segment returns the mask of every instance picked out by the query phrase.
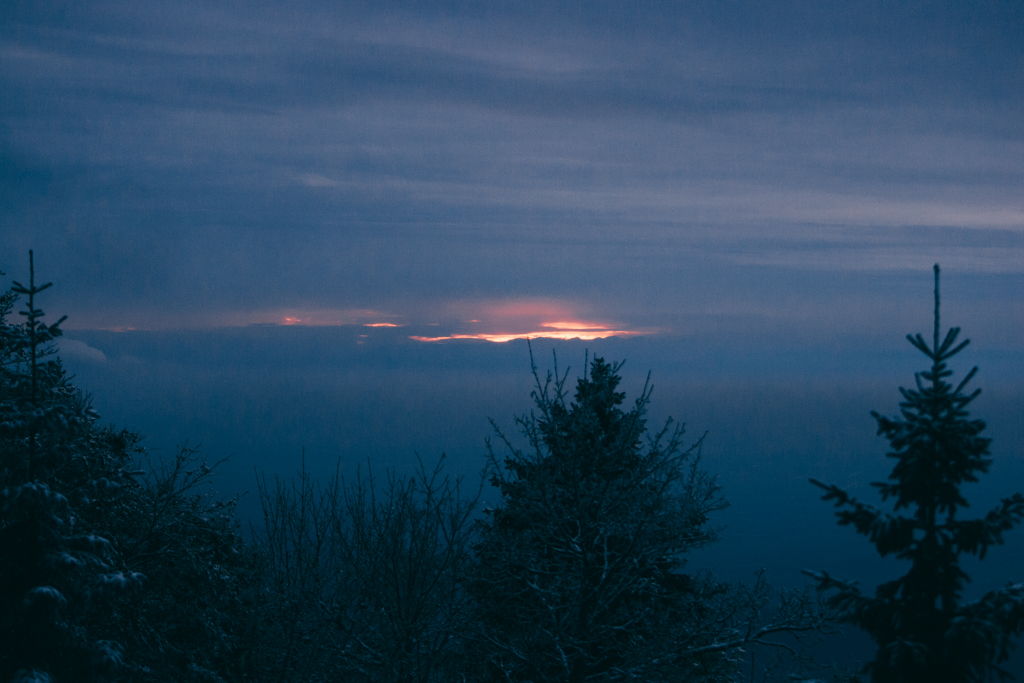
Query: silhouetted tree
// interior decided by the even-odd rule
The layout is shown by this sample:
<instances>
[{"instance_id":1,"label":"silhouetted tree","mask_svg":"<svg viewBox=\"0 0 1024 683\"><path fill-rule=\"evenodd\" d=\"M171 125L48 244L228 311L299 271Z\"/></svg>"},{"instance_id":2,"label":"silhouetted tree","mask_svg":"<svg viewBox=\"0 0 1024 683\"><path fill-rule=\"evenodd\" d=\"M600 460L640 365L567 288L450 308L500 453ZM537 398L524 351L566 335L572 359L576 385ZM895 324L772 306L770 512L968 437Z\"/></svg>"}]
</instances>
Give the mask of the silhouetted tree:
<instances>
[{"instance_id":1,"label":"silhouetted tree","mask_svg":"<svg viewBox=\"0 0 1024 683\"><path fill-rule=\"evenodd\" d=\"M67 377L53 344L61 335L60 323L45 325L35 297L51 285L35 286L32 254L28 287L15 282L12 291L0 297L0 681L86 680L113 676L123 681L212 681L253 679L254 650L262 644L253 629L262 576L258 559L241 537L233 500L219 500L203 490L217 466L199 458L196 448L182 447L170 462L151 462L138 434L129 430L100 426L87 398ZM27 297L24 325L5 322L19 294Z\"/></svg>"},{"instance_id":2,"label":"silhouetted tree","mask_svg":"<svg viewBox=\"0 0 1024 683\"><path fill-rule=\"evenodd\" d=\"M97 625L114 634L125 652L121 680L142 682L209 683L260 679L258 661L264 647L259 625L265 592L260 558L242 538L236 514L236 499L220 499L209 490L219 462L208 462L195 447L181 446L171 460L151 462L149 453L138 446L138 436L131 432L119 432L138 471L138 480L113 492L101 505L90 508L88 522L110 541L123 568L147 575L146 588L96 617Z\"/></svg>"},{"instance_id":3,"label":"silhouetted tree","mask_svg":"<svg viewBox=\"0 0 1024 683\"><path fill-rule=\"evenodd\" d=\"M279 479L270 484L262 477L258 483L266 527L259 540L270 598L267 606L264 637L269 644L266 670L285 680L342 680L369 683L440 683L460 679L462 646L471 614L463 587L471 562L472 515L477 498L462 496L461 480L442 475L443 457L432 471L422 466L414 476L400 477L391 472L384 483L369 474L348 482L338 475L322 483L314 482L304 469L290 484Z\"/></svg>"},{"instance_id":4,"label":"silhouetted tree","mask_svg":"<svg viewBox=\"0 0 1024 683\"><path fill-rule=\"evenodd\" d=\"M707 515L726 506L715 481L700 468L701 439L686 448L683 428L670 420L654 436L648 435L645 416L652 389L647 385L628 412L621 409L626 394L617 391L619 366L594 358L589 375L578 380L573 403L567 402L566 375L549 374L543 383L534 366L536 412L516 419L530 450L519 449L497 430L509 453L501 462L489 443L491 482L502 492L503 505L487 512L476 548L479 569L471 585L480 618L479 644L493 681L727 680L735 673L740 648L784 631L797 635L820 628L822 621L807 597L787 593L780 602L762 579L750 590L716 583L710 576L685 574L683 554L715 539Z\"/></svg>"},{"instance_id":5,"label":"silhouetted tree","mask_svg":"<svg viewBox=\"0 0 1024 683\"><path fill-rule=\"evenodd\" d=\"M1004 678L1008 674L997 666L1008 657L1013 637L1024 628L1024 583L989 592L978 601L961 603L962 589L968 577L960 565L961 554L976 555L983 559L989 547L1003 543L1003 533L1024 518L1024 498L1017 492L981 518L965 519L957 514L968 505L960 486L973 481L990 468L989 439L980 435L986 423L968 417L967 406L981 393L979 388L966 395L964 389L977 372L975 366L956 387L945 380L953 374L946 362L966 347L969 341L957 342L960 328L953 328L940 338L939 265L934 266L934 335L930 346L920 334L907 339L931 361L930 368L915 375L916 389L901 389L900 417L891 419L872 412L896 462L887 482L873 482L884 501L893 499L895 514L890 515L855 499L839 487L810 480L826 491L823 500L834 502L839 525L851 525L873 543L881 556L893 555L912 564L906 575L878 586L874 598L863 595L854 583L835 579L825 572L813 573L820 591L833 591L828 602L839 610L842 619L869 632L879 646L875 658L868 666L874 682L945 682L986 681L992 672Z\"/></svg>"},{"instance_id":6,"label":"silhouetted tree","mask_svg":"<svg viewBox=\"0 0 1024 683\"><path fill-rule=\"evenodd\" d=\"M35 285L33 256L31 251L29 286L14 282L11 295L0 300L0 679L22 681L85 680L108 673L122 660L118 644L97 638L84 627L88 612L110 603L112 597L140 584L141 574L116 570L109 541L81 527L79 511L127 479L129 472L114 468L95 475L90 466L108 445L91 430L96 417L85 398L70 384L50 344L61 335L60 323L45 325L43 311L36 307L36 296L51 285ZM18 294L27 297L24 323L16 326L5 321Z\"/></svg>"}]
</instances>

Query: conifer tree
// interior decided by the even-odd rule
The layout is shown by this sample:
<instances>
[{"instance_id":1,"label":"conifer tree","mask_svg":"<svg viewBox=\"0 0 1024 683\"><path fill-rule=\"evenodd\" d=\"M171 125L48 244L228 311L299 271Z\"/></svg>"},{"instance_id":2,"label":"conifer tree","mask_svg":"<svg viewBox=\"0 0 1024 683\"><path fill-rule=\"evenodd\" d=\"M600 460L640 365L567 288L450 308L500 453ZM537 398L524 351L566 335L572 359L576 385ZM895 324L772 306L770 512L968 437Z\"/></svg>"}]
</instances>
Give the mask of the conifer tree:
<instances>
[{"instance_id":1,"label":"conifer tree","mask_svg":"<svg viewBox=\"0 0 1024 683\"><path fill-rule=\"evenodd\" d=\"M686 554L716 539L708 515L726 506L718 485L700 466L701 439L686 447L683 428L670 420L658 431L648 434L646 413L652 390L647 384L630 409L624 409L625 393L618 390L620 365L595 358L569 401L565 375L549 374L543 382L534 368L536 411L516 421L529 446L521 450L497 431L508 452L502 462L490 448L491 482L502 494L502 505L489 511L480 524L476 574L470 584L481 626L476 638L491 681L732 681L744 650L750 646L776 647L772 637L784 632L793 637L784 645L791 648L828 629L827 620L807 594L773 591L761 575L753 587L723 585L707 573L686 572Z\"/></svg>"},{"instance_id":2,"label":"conifer tree","mask_svg":"<svg viewBox=\"0 0 1024 683\"><path fill-rule=\"evenodd\" d=\"M43 322L44 312L36 307L36 296L51 285L36 286L31 251L29 286L16 282L0 307L0 679L19 681L87 680L111 670L121 659L120 649L114 643L90 637L82 627L83 616L90 604L101 603L140 582L141 575L116 571L108 561L110 545L106 538L76 530L75 507L117 485L124 472L114 477L85 478L72 489L65 485L72 464L83 459L93 443L88 437L96 414L69 382L50 345L61 333L63 318L51 326ZM27 297L23 325L9 324L4 320L19 294Z\"/></svg>"},{"instance_id":3,"label":"conifer tree","mask_svg":"<svg viewBox=\"0 0 1024 683\"><path fill-rule=\"evenodd\" d=\"M968 345L968 339L958 343L959 327L940 335L939 265L934 266L934 328L931 346L919 333L906 338L932 362L929 369L915 374L915 389L901 389L900 417L888 418L873 411L879 433L889 441L889 457L896 461L887 481L873 483L884 501L894 501L894 515L857 500L837 486L810 480L825 491L823 500L834 502L839 525L852 525L858 533L869 538L881 556L892 555L911 564L907 574L878 586L874 598L862 594L854 582L839 580L825 572L811 573L821 591L832 591L828 602L840 611L841 619L868 631L879 647L868 667L874 682L886 683L987 681L993 673L1003 679L1009 675L998 665L1007 659L1015 636L1024 628L1024 583L989 592L978 601L963 603L962 590L969 578L960 565L961 555L976 555L983 560L990 546L1002 544L1004 533L1024 519L1024 496L1016 492L981 518L962 518L960 512L969 505L960 488L987 473L992 462L982 420L969 418L967 407L980 393L980 388L966 394L964 389L977 372L976 366L955 386L946 380L953 374L946 363Z\"/></svg>"},{"instance_id":4,"label":"conifer tree","mask_svg":"<svg viewBox=\"0 0 1024 683\"><path fill-rule=\"evenodd\" d=\"M645 445L645 414L650 391L646 388L629 412L620 409L626 394L617 391L619 366L594 358L589 375L578 381L574 402L568 405L563 377L549 378L533 394L540 415L517 419L531 449L526 453L512 446L502 467L492 451L493 483L503 493L504 505L488 513L477 549L479 571L472 585L491 649L490 663L493 680L552 681L607 680L639 673L646 679L656 671L677 673L687 665L656 657L666 629L692 607L694 588L691 578L680 571L684 563L679 554L713 540L713 530L707 526L707 514L723 505L716 484L697 467L699 441L688 449L682 446L683 429L670 423ZM719 652L704 659L722 659Z\"/></svg>"}]
</instances>

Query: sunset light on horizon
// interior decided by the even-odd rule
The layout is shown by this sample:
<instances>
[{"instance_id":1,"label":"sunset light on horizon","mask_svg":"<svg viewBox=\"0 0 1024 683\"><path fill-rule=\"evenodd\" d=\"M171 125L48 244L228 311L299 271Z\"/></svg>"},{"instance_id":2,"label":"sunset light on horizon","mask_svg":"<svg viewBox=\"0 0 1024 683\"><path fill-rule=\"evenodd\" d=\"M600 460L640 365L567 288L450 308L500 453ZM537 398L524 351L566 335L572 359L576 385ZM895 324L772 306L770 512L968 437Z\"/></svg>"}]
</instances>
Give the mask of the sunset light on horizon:
<instances>
[{"instance_id":1,"label":"sunset light on horizon","mask_svg":"<svg viewBox=\"0 0 1024 683\"><path fill-rule=\"evenodd\" d=\"M446 336L429 337L423 336L409 336L410 339L423 342L433 342L455 340L482 340L499 343L520 339L531 339L542 338L567 340L576 339L584 341L612 337L638 336L652 334L655 330L632 330L612 329L610 325L597 324L586 321L559 321L557 322L543 322L538 325L542 329L525 332L506 332L463 334L454 334Z\"/></svg>"}]
</instances>

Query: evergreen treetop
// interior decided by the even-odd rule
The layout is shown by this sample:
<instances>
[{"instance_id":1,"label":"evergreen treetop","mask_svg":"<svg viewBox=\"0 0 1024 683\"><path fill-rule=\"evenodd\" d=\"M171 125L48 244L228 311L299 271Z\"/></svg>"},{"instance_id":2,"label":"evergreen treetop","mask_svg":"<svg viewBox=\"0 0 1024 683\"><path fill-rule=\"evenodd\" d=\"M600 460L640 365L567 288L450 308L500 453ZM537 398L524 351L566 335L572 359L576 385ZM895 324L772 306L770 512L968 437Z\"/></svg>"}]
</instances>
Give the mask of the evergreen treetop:
<instances>
[{"instance_id":1,"label":"evergreen treetop","mask_svg":"<svg viewBox=\"0 0 1024 683\"><path fill-rule=\"evenodd\" d=\"M500 464L491 450L492 484L502 492L503 505L487 513L476 549L480 567L470 588L479 606L491 676L496 680L551 681L613 680L637 675L648 681L677 675L688 666L671 655L674 644L669 634L696 606L696 591L679 554L713 539L706 515L723 506L716 484L697 467L700 440L688 449L682 446L683 429L670 423L644 443L649 386L645 388L629 411L621 409L626 395L618 390L620 366L595 357L570 403L565 376L550 375L542 382L534 366L536 413L516 419L530 450L519 449L498 432L510 451ZM721 666L722 653L711 653L701 663Z\"/></svg>"},{"instance_id":2,"label":"evergreen treetop","mask_svg":"<svg viewBox=\"0 0 1024 683\"><path fill-rule=\"evenodd\" d=\"M104 491L118 486L129 474L119 469L104 476L90 476L90 466L77 467L95 459L108 444L91 431L96 417L87 400L70 384L50 345L61 333L60 322L50 325L43 322L44 312L36 307L36 296L51 284L35 285L33 256L31 250L29 286L15 282L10 295L0 298L0 679L22 681L89 681L107 675L121 663L121 650L118 644L91 636L82 626L88 610L109 603L115 595L140 585L142 575L115 569L110 542L105 537L83 530L78 513ZM13 325L4 320L19 294L27 298L23 325Z\"/></svg>"},{"instance_id":3,"label":"evergreen treetop","mask_svg":"<svg viewBox=\"0 0 1024 683\"><path fill-rule=\"evenodd\" d=\"M839 525L852 525L858 533L869 538L881 556L893 555L912 564L906 575L879 585L874 598L863 595L854 583L835 579L826 572L808 573L817 580L819 590L834 590L828 601L841 612L841 619L869 631L880 649L868 667L876 682L947 681L986 681L991 671L1003 678L1009 675L997 665L1007 659L1013 644L1010 639L1024 628L1024 583L986 594L980 601L962 604L962 591L969 578L959 564L963 553L984 558L989 547L1003 543L1003 533L1024 519L1024 496L1015 493L981 518L961 519L957 512L969 506L960 488L988 471L992 461L989 450L990 439L981 436L985 422L970 418L966 407L980 394L980 388L966 394L964 389L977 372L976 366L956 386L946 380L953 375L946 363L968 346L968 339L958 343L959 327L940 335L939 265L934 266L934 328L931 346L920 334L907 336L909 342L931 360L930 368L915 374L915 389L901 388L900 416L891 419L873 411L879 433L889 441L889 457L896 461L887 481L873 483L884 501L894 500L894 514L887 514L850 496L840 487L810 480L825 491L823 500L834 502Z\"/></svg>"},{"instance_id":4,"label":"evergreen treetop","mask_svg":"<svg viewBox=\"0 0 1024 683\"><path fill-rule=\"evenodd\" d=\"M652 389L648 382L628 410L619 387L621 364L594 357L570 401L566 372L541 378L535 367L534 411L515 420L528 445L520 449L498 431L507 453L502 460L489 448L491 483L502 493L502 503L480 521L476 573L468 588L475 600L480 628L474 640L491 681L703 681L707 683L734 680L746 647L778 647L774 637L783 632L792 637L781 646L790 649L828 629L827 618L807 595L774 591L760 575L754 587L724 585L706 572L686 572L686 554L716 539L708 517L726 505L717 482L700 467L702 437L687 447L683 427L669 419L660 430L648 432L646 415Z\"/></svg>"}]
</instances>

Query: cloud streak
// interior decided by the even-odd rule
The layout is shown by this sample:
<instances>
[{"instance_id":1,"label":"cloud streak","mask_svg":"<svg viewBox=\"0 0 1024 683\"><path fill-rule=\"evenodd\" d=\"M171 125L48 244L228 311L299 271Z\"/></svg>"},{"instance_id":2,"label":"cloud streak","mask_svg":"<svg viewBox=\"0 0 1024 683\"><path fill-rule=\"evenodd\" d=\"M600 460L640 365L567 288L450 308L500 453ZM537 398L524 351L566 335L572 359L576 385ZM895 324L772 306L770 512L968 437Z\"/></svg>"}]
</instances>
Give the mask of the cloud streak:
<instances>
[{"instance_id":1,"label":"cloud streak","mask_svg":"<svg viewBox=\"0 0 1024 683\"><path fill-rule=\"evenodd\" d=\"M596 324L586 321L577 322L552 322L540 323L539 328L528 332L483 332L472 334L454 334L447 336L409 336L413 340L423 342L434 342L460 340L481 340L499 343L522 339L536 339L540 338L568 340L592 340L616 337L626 337L641 336L654 333L654 330L616 330L607 325Z\"/></svg>"},{"instance_id":2,"label":"cloud streak","mask_svg":"<svg viewBox=\"0 0 1024 683\"><path fill-rule=\"evenodd\" d=\"M266 324L336 325L386 321L346 313L365 310L408 316L458 300L540 299L571 301L621 322L620 330L662 326L655 318L692 296L700 306L738 309L758 291L740 291L735 282L759 282L812 311L828 310L820 279L835 272L915 274L935 261L981 278L1023 275L1024 135L1017 123L1024 108L1024 17L1018 3L936 4L924 12L901 6L850 5L844 13L799 3L653 6L592 3L583 8L494 7L484 15L427 2L415 9L301 1L286 12L272 7L113 1L51 11L20 5L0 17L0 249L2 270L16 272L19 255L32 246L66 293L59 303L87 324L110 328ZM1008 301L1015 287L998 284Z\"/></svg>"},{"instance_id":3,"label":"cloud streak","mask_svg":"<svg viewBox=\"0 0 1024 683\"><path fill-rule=\"evenodd\" d=\"M93 347L82 341L70 339L61 339L59 345L59 353L62 358L77 361L83 361L91 363L107 363L107 356L100 350Z\"/></svg>"}]
</instances>

